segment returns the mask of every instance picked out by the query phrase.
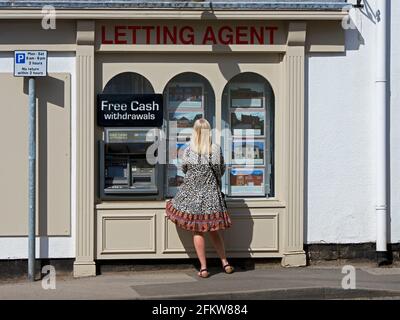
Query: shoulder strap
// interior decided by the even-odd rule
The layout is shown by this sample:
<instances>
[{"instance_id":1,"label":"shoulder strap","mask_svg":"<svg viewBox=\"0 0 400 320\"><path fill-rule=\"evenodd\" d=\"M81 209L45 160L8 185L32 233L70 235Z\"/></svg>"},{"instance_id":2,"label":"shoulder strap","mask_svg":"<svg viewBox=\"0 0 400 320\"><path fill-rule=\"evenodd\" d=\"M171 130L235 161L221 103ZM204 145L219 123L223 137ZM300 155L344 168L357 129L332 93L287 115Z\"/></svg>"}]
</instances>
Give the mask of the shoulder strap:
<instances>
[{"instance_id":1,"label":"shoulder strap","mask_svg":"<svg viewBox=\"0 0 400 320\"><path fill-rule=\"evenodd\" d=\"M212 166L211 159L211 153L209 156L209 161L208 163L211 170L218 186L221 190L221 188L220 182Z\"/></svg>"}]
</instances>

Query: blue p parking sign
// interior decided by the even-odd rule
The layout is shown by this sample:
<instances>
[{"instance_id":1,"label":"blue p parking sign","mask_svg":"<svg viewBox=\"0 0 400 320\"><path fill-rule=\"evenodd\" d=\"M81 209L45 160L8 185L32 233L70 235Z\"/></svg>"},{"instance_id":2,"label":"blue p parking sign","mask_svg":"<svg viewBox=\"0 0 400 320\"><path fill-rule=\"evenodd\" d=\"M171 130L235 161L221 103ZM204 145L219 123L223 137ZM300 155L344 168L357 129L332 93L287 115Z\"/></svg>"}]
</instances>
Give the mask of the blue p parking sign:
<instances>
[{"instance_id":1,"label":"blue p parking sign","mask_svg":"<svg viewBox=\"0 0 400 320\"><path fill-rule=\"evenodd\" d=\"M14 76L21 77L42 77L47 76L47 51L41 50L33 50L27 51L19 50L14 52Z\"/></svg>"},{"instance_id":2,"label":"blue p parking sign","mask_svg":"<svg viewBox=\"0 0 400 320\"><path fill-rule=\"evenodd\" d=\"M24 64L26 60L26 56L25 53L17 53L16 51L15 56L15 60L16 64Z\"/></svg>"}]
</instances>

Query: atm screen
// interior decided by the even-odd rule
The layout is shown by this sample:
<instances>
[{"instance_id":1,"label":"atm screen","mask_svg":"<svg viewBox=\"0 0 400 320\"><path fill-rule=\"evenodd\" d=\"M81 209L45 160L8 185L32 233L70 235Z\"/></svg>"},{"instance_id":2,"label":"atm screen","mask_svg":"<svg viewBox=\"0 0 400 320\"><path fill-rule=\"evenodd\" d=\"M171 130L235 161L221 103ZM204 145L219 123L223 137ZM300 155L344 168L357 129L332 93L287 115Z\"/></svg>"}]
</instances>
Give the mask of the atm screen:
<instances>
[{"instance_id":1,"label":"atm screen","mask_svg":"<svg viewBox=\"0 0 400 320\"><path fill-rule=\"evenodd\" d=\"M111 166L107 167L107 177L126 177L126 167L122 166Z\"/></svg>"}]
</instances>

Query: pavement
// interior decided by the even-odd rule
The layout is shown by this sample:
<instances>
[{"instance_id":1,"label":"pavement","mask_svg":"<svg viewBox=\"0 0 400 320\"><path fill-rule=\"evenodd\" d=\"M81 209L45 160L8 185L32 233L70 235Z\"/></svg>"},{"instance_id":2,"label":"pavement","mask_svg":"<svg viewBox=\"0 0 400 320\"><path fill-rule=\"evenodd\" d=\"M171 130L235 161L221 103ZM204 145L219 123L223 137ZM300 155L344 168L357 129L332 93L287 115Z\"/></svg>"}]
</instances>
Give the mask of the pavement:
<instances>
[{"instance_id":1,"label":"pavement","mask_svg":"<svg viewBox=\"0 0 400 320\"><path fill-rule=\"evenodd\" d=\"M41 300L80 299L101 300L156 300L176 299L228 300L245 299L249 300L290 299L385 299L400 300L400 268L378 268L371 266L355 267L355 289L342 289L343 278L349 275L342 273L342 266L312 266L300 268L267 267L250 270L237 268L235 273L229 275L224 273L220 269L210 268L211 277L205 279L199 278L195 269L172 270L140 271L106 273L95 277L81 278L76 279L70 276L56 276L55 289L45 290L42 286L42 279L34 282L22 281L8 281L0 283L0 300L14 299L23 300L27 299Z\"/></svg>"}]
</instances>

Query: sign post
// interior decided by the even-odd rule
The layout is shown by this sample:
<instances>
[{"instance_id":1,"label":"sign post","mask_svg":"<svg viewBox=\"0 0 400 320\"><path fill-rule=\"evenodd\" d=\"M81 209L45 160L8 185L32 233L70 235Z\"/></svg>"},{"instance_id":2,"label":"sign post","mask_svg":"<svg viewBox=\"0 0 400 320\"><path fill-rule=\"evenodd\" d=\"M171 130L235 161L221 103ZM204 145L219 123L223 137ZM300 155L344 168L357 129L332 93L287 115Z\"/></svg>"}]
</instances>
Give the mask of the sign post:
<instances>
[{"instance_id":1,"label":"sign post","mask_svg":"<svg viewBox=\"0 0 400 320\"><path fill-rule=\"evenodd\" d=\"M35 280L35 252L36 214L35 210L36 206L36 102L35 77L42 77L47 76L47 51L15 51L14 56L14 76L19 77L29 77L29 91L29 183L28 228L28 278L31 282Z\"/></svg>"}]
</instances>

